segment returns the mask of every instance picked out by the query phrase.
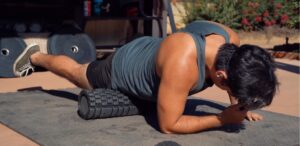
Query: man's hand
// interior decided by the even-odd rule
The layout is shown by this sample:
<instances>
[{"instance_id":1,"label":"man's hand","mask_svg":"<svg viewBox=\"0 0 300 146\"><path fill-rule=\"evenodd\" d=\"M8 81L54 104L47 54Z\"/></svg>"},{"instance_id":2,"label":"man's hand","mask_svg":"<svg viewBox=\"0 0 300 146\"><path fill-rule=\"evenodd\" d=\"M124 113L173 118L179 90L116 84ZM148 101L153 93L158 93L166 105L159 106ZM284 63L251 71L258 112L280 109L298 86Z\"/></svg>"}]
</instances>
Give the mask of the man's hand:
<instances>
[{"instance_id":1,"label":"man's hand","mask_svg":"<svg viewBox=\"0 0 300 146\"><path fill-rule=\"evenodd\" d=\"M238 108L240 108L240 105L236 104L237 105L232 105L225 109L220 115L220 119L223 124L239 124L245 119L247 112L248 111L242 111Z\"/></svg>"},{"instance_id":2,"label":"man's hand","mask_svg":"<svg viewBox=\"0 0 300 146\"><path fill-rule=\"evenodd\" d=\"M263 119L263 118L264 117L259 114L252 112L248 111L246 114L246 117L245 118L249 121L259 121ZM228 93L231 104L231 105L235 105L239 103L238 102L236 98L230 95L232 94Z\"/></svg>"},{"instance_id":3,"label":"man's hand","mask_svg":"<svg viewBox=\"0 0 300 146\"><path fill-rule=\"evenodd\" d=\"M257 113L252 112L248 111L246 115L246 119L249 121L259 121L263 119L263 116Z\"/></svg>"}]
</instances>

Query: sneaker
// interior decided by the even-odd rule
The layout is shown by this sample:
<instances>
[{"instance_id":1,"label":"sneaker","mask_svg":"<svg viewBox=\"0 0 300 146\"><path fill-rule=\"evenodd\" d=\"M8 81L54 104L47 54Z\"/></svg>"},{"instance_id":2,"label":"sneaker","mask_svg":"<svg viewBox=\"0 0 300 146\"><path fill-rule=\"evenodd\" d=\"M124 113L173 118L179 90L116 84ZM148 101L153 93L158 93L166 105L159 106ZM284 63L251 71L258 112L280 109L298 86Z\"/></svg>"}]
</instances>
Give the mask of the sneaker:
<instances>
[{"instance_id":1,"label":"sneaker","mask_svg":"<svg viewBox=\"0 0 300 146\"><path fill-rule=\"evenodd\" d=\"M30 56L35 53L40 51L40 49L38 45L36 44L32 44L28 46L25 49L16 60L13 66L13 69L15 76L22 77L28 76L29 75L34 72L34 67L31 63L30 60Z\"/></svg>"}]
</instances>

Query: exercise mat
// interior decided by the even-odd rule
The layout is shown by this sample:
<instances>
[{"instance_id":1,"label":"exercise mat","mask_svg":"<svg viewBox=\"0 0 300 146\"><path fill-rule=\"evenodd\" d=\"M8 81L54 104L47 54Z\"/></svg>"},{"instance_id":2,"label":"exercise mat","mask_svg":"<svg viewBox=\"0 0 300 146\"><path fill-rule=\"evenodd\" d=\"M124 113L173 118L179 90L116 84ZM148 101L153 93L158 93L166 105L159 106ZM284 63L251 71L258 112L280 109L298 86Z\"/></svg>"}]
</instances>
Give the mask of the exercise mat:
<instances>
[{"instance_id":1,"label":"exercise mat","mask_svg":"<svg viewBox=\"0 0 300 146\"><path fill-rule=\"evenodd\" d=\"M46 90L22 91L15 93L10 93L0 94L0 122L42 145L49 145L63 146L67 145L78 146L88 145L93 146L103 145L108 146L116 146L120 145L129 146L156 146L175 145L188 146L192 145L211 146L274 146L294 146L299 145L299 117L289 116L260 110L256 111L264 116L264 120L259 122L251 122L245 121L243 125L227 126L222 128L205 131L200 133L183 135L168 135L160 133L157 129L157 122L155 110L151 110L143 116L141 115L113 118L90 120L87 121L80 118L77 113L77 100L80 89L67 89L65 90ZM190 114L203 115L211 113L218 113L227 106L226 104L203 100L199 98L189 97L187 104L186 114Z\"/></svg>"}]
</instances>

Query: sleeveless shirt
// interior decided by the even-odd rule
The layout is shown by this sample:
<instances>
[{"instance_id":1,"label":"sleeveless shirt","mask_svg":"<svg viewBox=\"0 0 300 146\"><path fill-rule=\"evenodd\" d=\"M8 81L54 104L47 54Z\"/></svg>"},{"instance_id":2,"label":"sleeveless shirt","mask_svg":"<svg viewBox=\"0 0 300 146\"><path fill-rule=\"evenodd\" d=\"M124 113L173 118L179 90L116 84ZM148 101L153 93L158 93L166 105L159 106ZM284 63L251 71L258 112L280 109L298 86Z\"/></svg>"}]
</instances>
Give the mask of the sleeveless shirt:
<instances>
[{"instance_id":1,"label":"sleeveless shirt","mask_svg":"<svg viewBox=\"0 0 300 146\"><path fill-rule=\"evenodd\" d=\"M157 98L160 79L156 72L156 58L160 45L164 38L158 38L146 36L134 40L118 49L115 53L112 62L112 89L118 90L126 94L145 100L156 101ZM215 24L208 21L196 21L189 24L183 29L180 31L190 34L193 38L196 45L197 53L197 58L199 77L197 84L189 93L189 95L199 92L203 90L208 87L214 84L210 81L205 81L205 36L211 34L218 34L224 36L226 43L229 43L229 36L227 32L221 27Z\"/></svg>"}]
</instances>

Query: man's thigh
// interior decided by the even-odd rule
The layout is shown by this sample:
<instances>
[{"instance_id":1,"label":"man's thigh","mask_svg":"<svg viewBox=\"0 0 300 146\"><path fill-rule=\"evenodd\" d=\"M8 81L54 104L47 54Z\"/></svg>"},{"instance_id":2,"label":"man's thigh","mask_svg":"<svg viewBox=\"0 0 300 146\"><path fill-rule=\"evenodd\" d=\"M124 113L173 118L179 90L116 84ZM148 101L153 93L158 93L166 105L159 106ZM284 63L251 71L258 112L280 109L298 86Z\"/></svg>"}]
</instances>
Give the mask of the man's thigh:
<instances>
[{"instance_id":1,"label":"man's thigh","mask_svg":"<svg viewBox=\"0 0 300 146\"><path fill-rule=\"evenodd\" d=\"M94 88L111 88L111 78L112 62L113 54L111 54L111 55L102 60L98 60L94 61L89 64L87 64L86 75L87 80L93 89Z\"/></svg>"}]
</instances>

